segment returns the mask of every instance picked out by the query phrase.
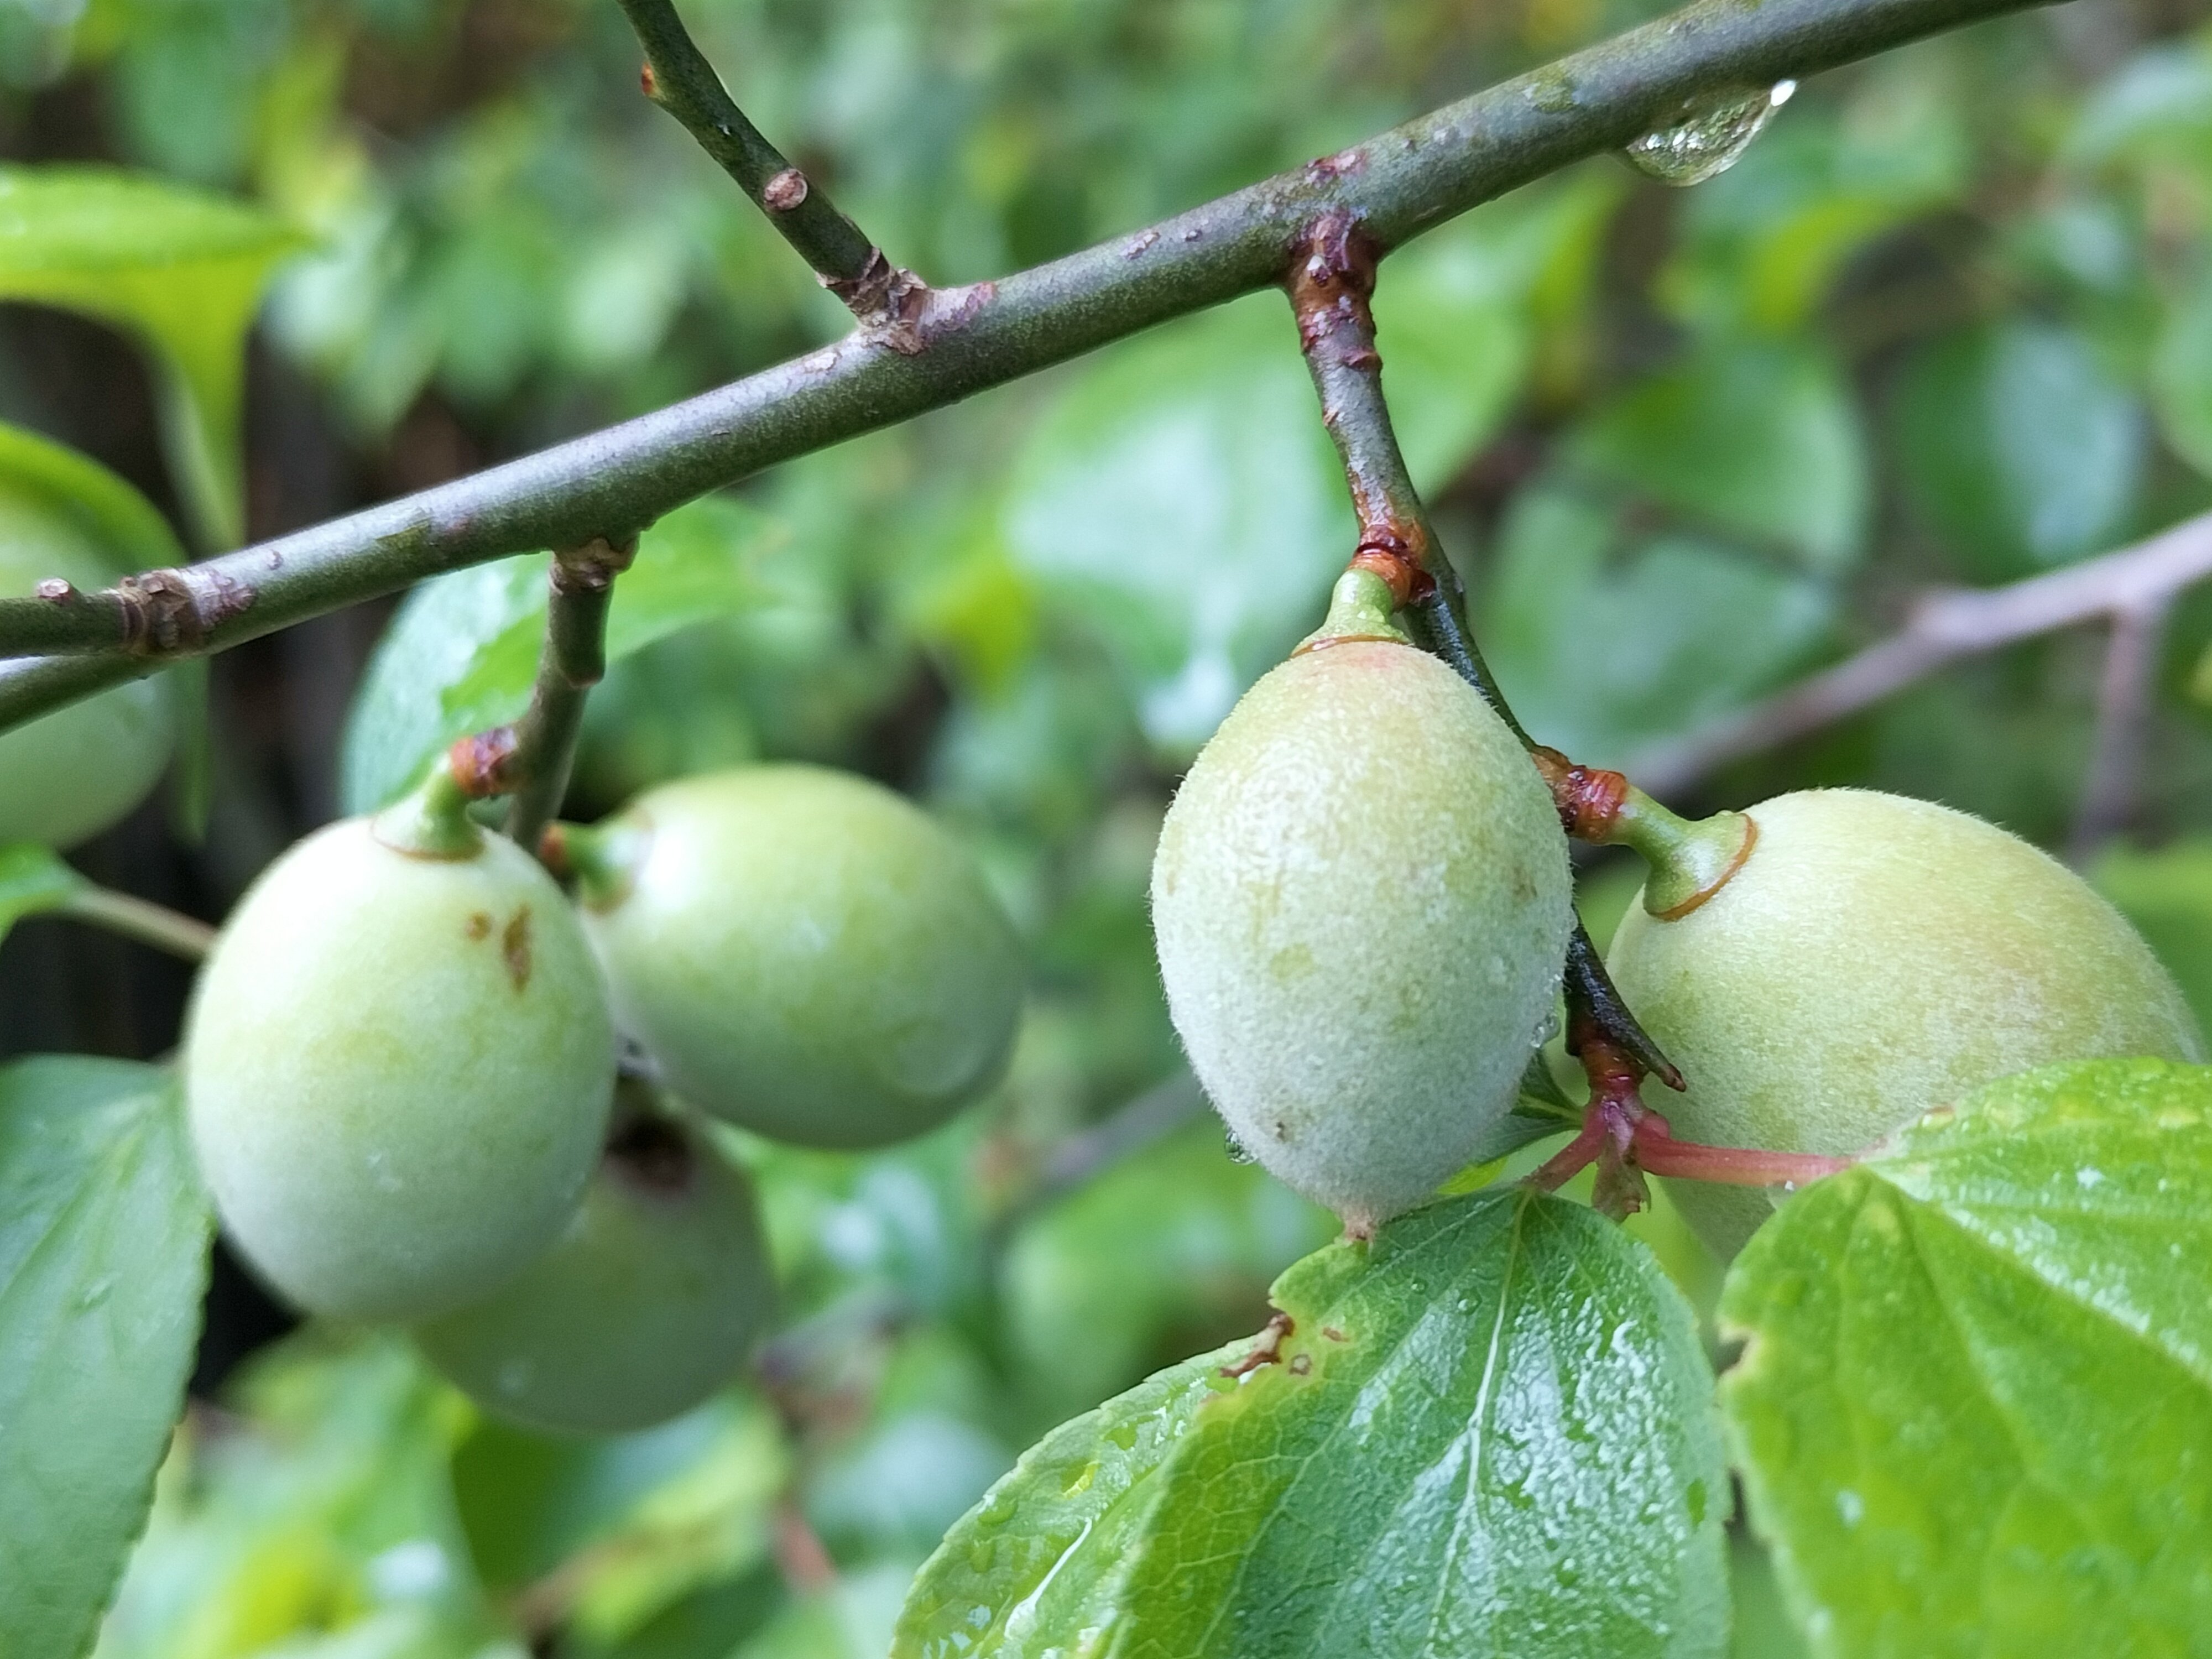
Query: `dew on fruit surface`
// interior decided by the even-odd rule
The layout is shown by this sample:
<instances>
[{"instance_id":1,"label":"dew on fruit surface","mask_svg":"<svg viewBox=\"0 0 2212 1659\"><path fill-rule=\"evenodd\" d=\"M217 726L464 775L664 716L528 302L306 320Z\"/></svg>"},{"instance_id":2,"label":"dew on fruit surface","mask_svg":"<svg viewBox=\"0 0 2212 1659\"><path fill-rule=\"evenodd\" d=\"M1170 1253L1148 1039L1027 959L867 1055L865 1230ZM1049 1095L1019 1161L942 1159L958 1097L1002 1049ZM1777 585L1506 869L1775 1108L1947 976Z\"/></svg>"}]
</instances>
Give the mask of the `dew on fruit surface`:
<instances>
[{"instance_id":1,"label":"dew on fruit surface","mask_svg":"<svg viewBox=\"0 0 2212 1659\"><path fill-rule=\"evenodd\" d=\"M1624 154L1633 167L1665 184L1683 188L1708 180L1731 167L1796 89L1795 80L1785 80L1755 94L1711 100L1697 107L1682 120L1641 136L1626 146Z\"/></svg>"},{"instance_id":2,"label":"dew on fruit surface","mask_svg":"<svg viewBox=\"0 0 2212 1659\"><path fill-rule=\"evenodd\" d=\"M1863 1518L1865 1507L1863 1498L1851 1489L1839 1489L1836 1494L1835 1502L1838 1516L1846 1527L1856 1527Z\"/></svg>"},{"instance_id":3,"label":"dew on fruit surface","mask_svg":"<svg viewBox=\"0 0 2212 1659\"><path fill-rule=\"evenodd\" d=\"M113 1276L105 1276L87 1285L76 1297L74 1305L76 1310L80 1312L88 1311L99 1306L111 1296L114 1283Z\"/></svg>"},{"instance_id":4,"label":"dew on fruit surface","mask_svg":"<svg viewBox=\"0 0 2212 1659\"><path fill-rule=\"evenodd\" d=\"M1255 1154L1249 1151L1232 1130L1224 1130L1224 1137L1225 1152L1231 1164L1251 1164L1257 1161Z\"/></svg>"},{"instance_id":5,"label":"dew on fruit surface","mask_svg":"<svg viewBox=\"0 0 2212 1659\"><path fill-rule=\"evenodd\" d=\"M1540 1048L1557 1036L1562 1029L1562 1021L1559 1010L1555 1006L1546 1013L1538 1022L1532 1035L1531 1048Z\"/></svg>"}]
</instances>

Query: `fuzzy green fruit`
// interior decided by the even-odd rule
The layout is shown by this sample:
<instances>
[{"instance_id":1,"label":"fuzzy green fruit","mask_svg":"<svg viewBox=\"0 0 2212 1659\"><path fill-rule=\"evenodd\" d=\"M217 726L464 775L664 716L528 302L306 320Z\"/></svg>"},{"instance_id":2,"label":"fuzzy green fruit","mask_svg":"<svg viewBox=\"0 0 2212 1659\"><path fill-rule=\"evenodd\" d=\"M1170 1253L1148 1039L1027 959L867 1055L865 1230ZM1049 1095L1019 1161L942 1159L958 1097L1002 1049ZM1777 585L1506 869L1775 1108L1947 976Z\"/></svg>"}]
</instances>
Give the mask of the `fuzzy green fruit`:
<instances>
[{"instance_id":1,"label":"fuzzy green fruit","mask_svg":"<svg viewBox=\"0 0 2212 1659\"><path fill-rule=\"evenodd\" d=\"M436 1368L489 1411L529 1426L554 1431L611 1433L645 1427L686 1411L728 1382L741 1365L773 1306L775 1285L750 1179L692 1130L666 1117L643 1112L619 1122L580 1208L550 1251L488 1298L417 1328L416 1340Z\"/></svg>"},{"instance_id":2,"label":"fuzzy green fruit","mask_svg":"<svg viewBox=\"0 0 2212 1659\"><path fill-rule=\"evenodd\" d=\"M675 1092L705 1109L764 1134L803 1146L852 1149L887 1146L932 1129L998 1079L1015 1032L1023 993L1022 955L1010 924L969 856L921 811L890 790L848 775L811 766L778 764L704 775L651 790L614 821L575 838L588 930L605 963L620 1023L653 1054Z\"/></svg>"},{"instance_id":3,"label":"fuzzy green fruit","mask_svg":"<svg viewBox=\"0 0 2212 1659\"><path fill-rule=\"evenodd\" d=\"M32 841L57 848L71 846L112 826L143 801L166 769L175 740L175 721L167 686L149 678L114 687L0 734L0 844ZM43 580L60 578L83 590L103 589L124 572L63 515L0 490L0 598L25 597Z\"/></svg>"},{"instance_id":4,"label":"fuzzy green fruit","mask_svg":"<svg viewBox=\"0 0 2212 1659\"><path fill-rule=\"evenodd\" d=\"M1513 1102L1531 1051L1550 1022L1573 920L1565 842L1549 793L1520 744L1480 697L1437 659L1403 644L1352 640L1309 651L1272 670L1241 701L1198 757L1167 814L1152 874L1152 916L1170 1013L1200 1080L1240 1143L1271 1172L1362 1231L1422 1200L1466 1163Z\"/></svg>"},{"instance_id":5,"label":"fuzzy green fruit","mask_svg":"<svg viewBox=\"0 0 2212 1659\"><path fill-rule=\"evenodd\" d=\"M1711 1144L1827 1154L1853 1153L1996 1078L2059 1061L2124 1054L2199 1060L2203 1042L2179 988L2124 920L2074 873L2041 851L1987 823L1931 803L1871 792L1826 789L1781 796L1749 810L1758 836L1742 866L1707 902L1666 922L1632 904L1616 936L1607 964L1629 1006L1688 1079L1686 1096L1646 1091L1680 1138ZM1722 1260L1730 1259L1773 1207L1762 1192L1685 1181L1670 1188L1680 1209Z\"/></svg>"},{"instance_id":6,"label":"fuzzy green fruit","mask_svg":"<svg viewBox=\"0 0 2212 1659\"><path fill-rule=\"evenodd\" d=\"M603 1145L615 1065L614 1034L597 967L567 898L539 866L510 842L459 824L462 857L403 853L379 837L398 809L380 818L337 823L289 849L241 900L204 968L187 1021L184 1078L195 1149L226 1229L274 1288L309 1312L349 1320L417 1319L483 1296L547 1248L569 1218Z\"/></svg>"}]
</instances>

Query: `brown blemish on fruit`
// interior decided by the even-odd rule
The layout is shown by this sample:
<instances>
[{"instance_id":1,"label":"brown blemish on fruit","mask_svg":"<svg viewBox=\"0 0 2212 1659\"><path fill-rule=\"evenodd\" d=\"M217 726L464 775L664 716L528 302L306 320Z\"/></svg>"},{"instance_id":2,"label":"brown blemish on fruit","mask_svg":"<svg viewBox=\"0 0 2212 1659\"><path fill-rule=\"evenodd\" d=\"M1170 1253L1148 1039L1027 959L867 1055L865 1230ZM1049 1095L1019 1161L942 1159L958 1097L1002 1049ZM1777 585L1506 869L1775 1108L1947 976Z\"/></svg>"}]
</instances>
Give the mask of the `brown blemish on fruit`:
<instances>
[{"instance_id":1,"label":"brown blemish on fruit","mask_svg":"<svg viewBox=\"0 0 2212 1659\"><path fill-rule=\"evenodd\" d=\"M532 922L530 908L526 904L519 908L502 933L501 951L510 980L518 994L526 988L532 971Z\"/></svg>"},{"instance_id":2,"label":"brown blemish on fruit","mask_svg":"<svg viewBox=\"0 0 2212 1659\"><path fill-rule=\"evenodd\" d=\"M1294 1375L1304 1376L1309 1374L1312 1368L1311 1355L1302 1352L1292 1357L1288 1364L1288 1370Z\"/></svg>"},{"instance_id":3,"label":"brown blemish on fruit","mask_svg":"<svg viewBox=\"0 0 2212 1659\"><path fill-rule=\"evenodd\" d=\"M1340 1343L1346 1342L1349 1339L1340 1328L1332 1326L1323 1326L1321 1333L1328 1340Z\"/></svg>"},{"instance_id":4,"label":"brown blemish on fruit","mask_svg":"<svg viewBox=\"0 0 2212 1659\"><path fill-rule=\"evenodd\" d=\"M493 921L489 913L477 911L471 914L465 925L465 935L471 941L482 941L489 937L492 930Z\"/></svg>"},{"instance_id":5,"label":"brown blemish on fruit","mask_svg":"<svg viewBox=\"0 0 2212 1659\"><path fill-rule=\"evenodd\" d=\"M1251 1351L1235 1364L1221 1368L1220 1375L1231 1378L1240 1377L1264 1364L1275 1363L1280 1358L1279 1351L1282 1340L1295 1331L1295 1322L1289 1315L1278 1311L1272 1315L1267 1325L1257 1338Z\"/></svg>"}]
</instances>

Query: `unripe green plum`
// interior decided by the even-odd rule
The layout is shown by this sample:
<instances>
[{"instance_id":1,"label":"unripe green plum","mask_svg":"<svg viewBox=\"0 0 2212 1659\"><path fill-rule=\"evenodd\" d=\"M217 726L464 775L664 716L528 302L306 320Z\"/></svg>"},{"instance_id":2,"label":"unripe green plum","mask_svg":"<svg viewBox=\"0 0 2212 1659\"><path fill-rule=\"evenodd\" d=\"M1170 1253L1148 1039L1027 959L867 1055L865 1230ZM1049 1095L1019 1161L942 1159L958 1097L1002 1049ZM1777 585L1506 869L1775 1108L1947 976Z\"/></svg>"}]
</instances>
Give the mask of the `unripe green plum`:
<instances>
[{"instance_id":1,"label":"unripe green plum","mask_svg":"<svg viewBox=\"0 0 2212 1659\"><path fill-rule=\"evenodd\" d=\"M805 765L771 765L707 775L653 789L609 823L575 837L587 928L606 967L619 1022L651 1054L674 1091L705 1110L778 1139L816 1147L855 1149L887 1146L930 1130L997 1080L1007 1057L1022 1004L1024 965L1012 927L968 854L915 805L888 789L846 774Z\"/></svg>"},{"instance_id":2,"label":"unripe green plum","mask_svg":"<svg viewBox=\"0 0 2212 1659\"><path fill-rule=\"evenodd\" d=\"M1547 788L1512 732L1474 690L1437 659L1404 644L1360 637L1310 650L1273 669L1238 703L1195 761L1167 814L1152 872L1152 908L1161 969L1174 1024L1206 1091L1242 1146L1277 1176L1363 1231L1420 1201L1462 1166L1512 1103L1529 1055L1550 1022L1573 920L1565 841Z\"/></svg>"},{"instance_id":3,"label":"unripe green plum","mask_svg":"<svg viewBox=\"0 0 2212 1659\"><path fill-rule=\"evenodd\" d=\"M645 1427L686 1411L728 1382L739 1368L773 1308L775 1284L750 1178L687 1125L647 1112L623 1116L577 1212L551 1249L489 1297L416 1328L416 1340L436 1368L489 1411L529 1426L558 1432L611 1433Z\"/></svg>"},{"instance_id":4,"label":"unripe green plum","mask_svg":"<svg viewBox=\"0 0 2212 1659\"><path fill-rule=\"evenodd\" d=\"M197 1156L228 1232L270 1285L307 1311L346 1320L416 1320L482 1297L544 1251L568 1222L604 1143L615 1064L614 1031L598 968L568 899L537 863L508 842L460 823L462 855L433 856L386 844L387 816L336 823L292 848L253 884L222 933L197 987L185 1037L184 1081Z\"/></svg>"},{"instance_id":5,"label":"unripe green plum","mask_svg":"<svg viewBox=\"0 0 2212 1659\"><path fill-rule=\"evenodd\" d=\"M0 733L0 844L25 841L65 848L102 831L128 814L150 791L167 767L176 734L169 689L157 678L120 684ZM125 573L118 564L65 519L27 501L0 493L0 598L27 596L40 580L58 578L86 591L106 587Z\"/></svg>"},{"instance_id":6,"label":"unripe green plum","mask_svg":"<svg viewBox=\"0 0 2212 1659\"><path fill-rule=\"evenodd\" d=\"M1630 1008L1686 1077L1686 1095L1646 1091L1680 1138L1709 1144L1835 1155L1859 1152L1926 1113L2002 1076L2063 1060L2138 1054L2199 1060L2203 1042L2180 991L2124 919L2076 876L2039 849L1985 822L1931 803L1872 792L1836 789L1785 794L1749 809L1758 836L1741 868L1706 902L1674 921L1659 921L1632 903L1613 943L1608 966ZM1682 1181L1670 1188L1681 1211L1723 1261L1731 1258L1773 1207L1761 1190Z\"/></svg>"}]
</instances>

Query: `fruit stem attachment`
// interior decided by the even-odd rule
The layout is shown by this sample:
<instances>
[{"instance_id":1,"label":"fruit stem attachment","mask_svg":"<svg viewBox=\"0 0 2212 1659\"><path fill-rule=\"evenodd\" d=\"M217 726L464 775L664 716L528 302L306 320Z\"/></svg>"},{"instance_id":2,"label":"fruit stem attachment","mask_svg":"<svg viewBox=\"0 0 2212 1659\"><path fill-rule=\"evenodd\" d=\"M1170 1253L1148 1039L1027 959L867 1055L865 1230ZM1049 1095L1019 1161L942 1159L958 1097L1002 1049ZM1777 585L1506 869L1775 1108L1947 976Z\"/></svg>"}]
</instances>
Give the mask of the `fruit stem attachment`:
<instances>
[{"instance_id":1,"label":"fruit stem attachment","mask_svg":"<svg viewBox=\"0 0 2212 1659\"><path fill-rule=\"evenodd\" d=\"M474 858L483 851L483 832L469 816L471 791L456 773L454 755L450 751L437 757L416 789L375 816L371 822L371 834L380 843L408 856L436 860L456 861Z\"/></svg>"},{"instance_id":2,"label":"fruit stem attachment","mask_svg":"<svg viewBox=\"0 0 2212 1659\"><path fill-rule=\"evenodd\" d=\"M1678 1140L1664 1116L1643 1106L1638 1091L1644 1069L1632 1057L1591 1029L1575 1032L1571 1044L1583 1064L1591 1091L1580 1131L1569 1144L1527 1178L1538 1190L1553 1191L1593 1163L1597 1166L1592 1206L1616 1220L1649 1206L1645 1173L1739 1186L1795 1188L1849 1168L1852 1158L1715 1146Z\"/></svg>"},{"instance_id":3,"label":"fruit stem attachment","mask_svg":"<svg viewBox=\"0 0 2212 1659\"><path fill-rule=\"evenodd\" d=\"M1593 844L1629 846L1651 866L1644 893L1644 909L1657 920L1675 921L1708 902L1742 866L1757 842L1757 824L1747 815L1726 811L1698 821L1682 818L1632 785L1619 772L1575 764L1559 751L1539 744L1529 751L1553 794L1564 829L1570 836Z\"/></svg>"},{"instance_id":4,"label":"fruit stem attachment","mask_svg":"<svg viewBox=\"0 0 2212 1659\"><path fill-rule=\"evenodd\" d=\"M1384 642L1408 646L1413 642L1393 619L1399 600L1385 576L1356 562L1335 582L1323 625L1300 642L1292 653L1297 655L1333 646L1356 641Z\"/></svg>"},{"instance_id":5,"label":"fruit stem attachment","mask_svg":"<svg viewBox=\"0 0 2212 1659\"><path fill-rule=\"evenodd\" d=\"M1384 583L1407 617L1410 637L1457 672L1533 753L1537 748L1498 689L1467 622L1463 586L1444 553L1405 465L1384 395L1371 301L1382 248L1352 210L1338 207L1313 218L1293 248L1285 282L1326 428L1340 457L1360 535L1346 578L1370 574ZM1570 1012L1670 1087L1681 1089L1682 1078L1620 1000L1587 932L1577 921L1566 952L1562 981Z\"/></svg>"},{"instance_id":6,"label":"fruit stem attachment","mask_svg":"<svg viewBox=\"0 0 2212 1659\"><path fill-rule=\"evenodd\" d=\"M537 849L539 859L557 878L575 881L579 897L587 908L602 912L612 908L628 895L651 833L648 828L626 817L592 827L563 822L550 824L543 833Z\"/></svg>"}]
</instances>

